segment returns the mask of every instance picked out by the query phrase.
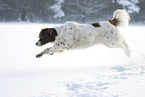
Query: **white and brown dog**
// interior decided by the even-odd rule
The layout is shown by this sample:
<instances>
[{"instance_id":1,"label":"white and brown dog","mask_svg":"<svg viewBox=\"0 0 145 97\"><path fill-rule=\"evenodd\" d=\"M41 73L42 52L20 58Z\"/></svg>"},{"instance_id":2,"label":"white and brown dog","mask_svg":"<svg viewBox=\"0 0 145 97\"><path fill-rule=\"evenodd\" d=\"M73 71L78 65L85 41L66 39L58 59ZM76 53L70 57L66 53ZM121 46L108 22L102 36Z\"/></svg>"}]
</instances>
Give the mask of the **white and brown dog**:
<instances>
[{"instance_id":1,"label":"white and brown dog","mask_svg":"<svg viewBox=\"0 0 145 97\"><path fill-rule=\"evenodd\" d=\"M39 35L39 40L36 44L37 46L41 46L47 44L45 43L52 42L54 45L51 47L46 49L42 52L35 56L39 58L40 57L44 54L54 55L54 52L60 52L66 49L71 50L69 49L82 48L86 48L92 46L96 44L103 44L111 48L122 48L126 55L129 56L130 56L130 52L131 52L123 37L119 32L118 28L116 27L120 26L124 28L126 28L128 25L130 18L128 13L124 10L115 10L113 14L113 19L108 21L100 22L89 24L81 24L74 22L71 21L64 24L60 26L52 28L48 28L42 29Z\"/></svg>"}]
</instances>

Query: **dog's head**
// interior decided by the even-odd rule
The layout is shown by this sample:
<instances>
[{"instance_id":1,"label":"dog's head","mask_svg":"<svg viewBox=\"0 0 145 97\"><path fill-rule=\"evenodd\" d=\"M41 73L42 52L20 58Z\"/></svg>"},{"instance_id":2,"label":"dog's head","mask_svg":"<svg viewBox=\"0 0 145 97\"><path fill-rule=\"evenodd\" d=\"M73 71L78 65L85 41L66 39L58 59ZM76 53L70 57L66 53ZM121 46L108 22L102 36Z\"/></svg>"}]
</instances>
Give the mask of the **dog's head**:
<instances>
[{"instance_id":1,"label":"dog's head","mask_svg":"<svg viewBox=\"0 0 145 97\"><path fill-rule=\"evenodd\" d=\"M37 46L41 46L44 45L49 42L54 42L57 35L57 31L53 28L44 28L46 29L42 29L39 35L39 39L40 38L38 42L36 44Z\"/></svg>"}]
</instances>

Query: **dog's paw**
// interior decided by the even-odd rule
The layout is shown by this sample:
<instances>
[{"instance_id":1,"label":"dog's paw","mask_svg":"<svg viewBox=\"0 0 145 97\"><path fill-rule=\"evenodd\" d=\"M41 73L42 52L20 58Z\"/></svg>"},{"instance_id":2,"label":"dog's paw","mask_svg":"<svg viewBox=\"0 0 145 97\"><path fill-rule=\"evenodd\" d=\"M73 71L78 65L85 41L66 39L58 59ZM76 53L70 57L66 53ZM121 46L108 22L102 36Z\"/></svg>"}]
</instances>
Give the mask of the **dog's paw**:
<instances>
[{"instance_id":1,"label":"dog's paw","mask_svg":"<svg viewBox=\"0 0 145 97\"><path fill-rule=\"evenodd\" d=\"M44 54L39 53L41 54L37 54L36 57L37 58L43 57L41 56Z\"/></svg>"}]
</instances>

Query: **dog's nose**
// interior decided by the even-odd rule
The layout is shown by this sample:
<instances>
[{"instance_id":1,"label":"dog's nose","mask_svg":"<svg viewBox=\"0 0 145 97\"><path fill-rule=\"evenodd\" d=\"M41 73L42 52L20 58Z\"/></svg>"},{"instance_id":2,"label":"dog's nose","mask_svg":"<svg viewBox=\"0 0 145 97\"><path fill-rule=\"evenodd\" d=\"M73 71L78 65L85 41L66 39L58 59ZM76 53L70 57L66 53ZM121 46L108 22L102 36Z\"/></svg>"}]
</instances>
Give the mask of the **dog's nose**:
<instances>
[{"instance_id":1,"label":"dog's nose","mask_svg":"<svg viewBox=\"0 0 145 97\"><path fill-rule=\"evenodd\" d=\"M37 46L41 46L41 42L39 40L36 44Z\"/></svg>"}]
</instances>

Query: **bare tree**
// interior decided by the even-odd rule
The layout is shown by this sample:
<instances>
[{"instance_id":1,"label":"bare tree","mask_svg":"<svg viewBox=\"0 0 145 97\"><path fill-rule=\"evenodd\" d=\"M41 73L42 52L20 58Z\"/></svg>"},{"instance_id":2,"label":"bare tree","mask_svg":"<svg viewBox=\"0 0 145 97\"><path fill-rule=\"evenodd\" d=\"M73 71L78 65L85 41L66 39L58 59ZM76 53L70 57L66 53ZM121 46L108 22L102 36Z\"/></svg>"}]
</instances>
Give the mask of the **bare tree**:
<instances>
[{"instance_id":1,"label":"bare tree","mask_svg":"<svg viewBox=\"0 0 145 97\"><path fill-rule=\"evenodd\" d=\"M78 20L79 18L80 20L81 21L86 22L87 18L91 18L95 16L99 11L107 7L108 7L107 3L106 3L101 0L82 0L84 1L80 0L75 0L75 2L72 2L68 5L71 5L67 7L67 9L70 13L69 18Z\"/></svg>"},{"instance_id":2,"label":"bare tree","mask_svg":"<svg viewBox=\"0 0 145 97\"><path fill-rule=\"evenodd\" d=\"M9 17L9 13L8 13L10 10L10 8L7 3L2 1L3 0L0 0L0 12L1 16L0 14L0 19L4 21L9 21L7 20Z\"/></svg>"},{"instance_id":3,"label":"bare tree","mask_svg":"<svg viewBox=\"0 0 145 97\"><path fill-rule=\"evenodd\" d=\"M54 0L56 1L54 5L53 5L48 9L51 9L54 13L53 19L54 18L58 20L58 22L61 22L62 19L65 15L64 11L62 9L62 3L64 3L64 0Z\"/></svg>"},{"instance_id":4,"label":"bare tree","mask_svg":"<svg viewBox=\"0 0 145 97\"><path fill-rule=\"evenodd\" d=\"M39 22L58 23L62 23L70 20L80 22L85 22L83 23L98 21L106 19L110 19L111 16L112 18L112 12L117 9L122 8L126 9L131 15L131 20L134 21L144 21L145 14L144 16L145 10L144 12L145 1L143 0L0 0L0 21L20 21Z\"/></svg>"},{"instance_id":5,"label":"bare tree","mask_svg":"<svg viewBox=\"0 0 145 97\"><path fill-rule=\"evenodd\" d=\"M114 3L116 1L119 5L123 5L121 6L129 12L127 13L139 13L140 11L140 7L138 6L139 0L114 0Z\"/></svg>"}]
</instances>

